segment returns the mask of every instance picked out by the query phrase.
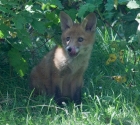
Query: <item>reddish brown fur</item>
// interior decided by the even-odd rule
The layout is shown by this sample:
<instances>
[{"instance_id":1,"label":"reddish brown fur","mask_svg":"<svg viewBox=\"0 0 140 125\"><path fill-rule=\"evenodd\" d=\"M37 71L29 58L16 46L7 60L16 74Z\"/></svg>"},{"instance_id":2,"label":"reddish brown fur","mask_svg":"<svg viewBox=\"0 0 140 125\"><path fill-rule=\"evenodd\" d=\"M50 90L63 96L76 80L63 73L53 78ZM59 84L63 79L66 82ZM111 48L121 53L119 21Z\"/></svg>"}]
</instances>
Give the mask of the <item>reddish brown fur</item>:
<instances>
[{"instance_id":1,"label":"reddish brown fur","mask_svg":"<svg viewBox=\"0 0 140 125\"><path fill-rule=\"evenodd\" d=\"M30 78L31 78L31 84L33 88L42 93L44 93L55 96L56 100L62 97L68 97L75 102L80 101L81 96L80 95L81 88L83 84L83 75L88 65L88 63L92 49L92 48L94 41L94 36L96 24L96 18L94 14L94 13L89 14L84 20L81 24L74 24L70 17L68 15L61 11L60 16L62 33L61 40L62 38L62 43L63 47L59 47L59 46L56 47L46 55L38 65L33 68ZM66 49L67 45L77 49L76 52L78 49L78 53L76 56L72 57L69 55ZM83 42L79 42L76 40L80 37L81 37L85 40ZM66 37L70 37L70 41L66 41Z\"/></svg>"}]
</instances>

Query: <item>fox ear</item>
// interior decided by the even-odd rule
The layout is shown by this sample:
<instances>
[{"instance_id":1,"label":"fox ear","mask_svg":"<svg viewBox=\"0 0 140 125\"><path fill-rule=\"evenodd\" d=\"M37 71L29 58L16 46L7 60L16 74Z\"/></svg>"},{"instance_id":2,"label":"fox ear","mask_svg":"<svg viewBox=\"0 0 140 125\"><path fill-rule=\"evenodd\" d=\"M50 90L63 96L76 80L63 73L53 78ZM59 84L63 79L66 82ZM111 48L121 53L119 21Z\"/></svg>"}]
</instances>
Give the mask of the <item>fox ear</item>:
<instances>
[{"instance_id":1,"label":"fox ear","mask_svg":"<svg viewBox=\"0 0 140 125\"><path fill-rule=\"evenodd\" d=\"M60 14L60 20L61 26L61 30L64 31L72 26L73 26L73 22L69 15L68 16L65 12L61 11Z\"/></svg>"},{"instance_id":2,"label":"fox ear","mask_svg":"<svg viewBox=\"0 0 140 125\"><path fill-rule=\"evenodd\" d=\"M81 24L83 28L87 31L95 31L96 27L97 19L96 20L96 15L93 13L89 13L91 14L87 15Z\"/></svg>"}]
</instances>

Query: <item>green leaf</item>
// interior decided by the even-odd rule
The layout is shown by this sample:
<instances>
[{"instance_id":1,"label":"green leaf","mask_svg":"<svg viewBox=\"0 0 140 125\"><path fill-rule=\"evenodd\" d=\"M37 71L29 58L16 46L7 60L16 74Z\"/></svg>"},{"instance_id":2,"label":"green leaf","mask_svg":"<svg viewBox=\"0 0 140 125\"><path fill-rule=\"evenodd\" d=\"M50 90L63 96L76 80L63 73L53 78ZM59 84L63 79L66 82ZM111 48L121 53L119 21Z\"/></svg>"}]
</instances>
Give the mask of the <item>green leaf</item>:
<instances>
[{"instance_id":1,"label":"green leaf","mask_svg":"<svg viewBox=\"0 0 140 125\"><path fill-rule=\"evenodd\" d=\"M37 32L43 34L44 34L46 29L45 24L45 23L40 21L34 20L33 19L32 25Z\"/></svg>"},{"instance_id":2,"label":"green leaf","mask_svg":"<svg viewBox=\"0 0 140 125\"><path fill-rule=\"evenodd\" d=\"M3 32L0 30L0 38L3 38L4 36Z\"/></svg>"},{"instance_id":3,"label":"green leaf","mask_svg":"<svg viewBox=\"0 0 140 125\"><path fill-rule=\"evenodd\" d=\"M140 1L132 0L128 2L127 7L130 9L135 9L140 8Z\"/></svg>"},{"instance_id":4,"label":"green leaf","mask_svg":"<svg viewBox=\"0 0 140 125\"><path fill-rule=\"evenodd\" d=\"M26 23L26 22L25 18L21 15L17 15L13 20L15 24L15 27L18 29L22 29L24 24Z\"/></svg>"},{"instance_id":5,"label":"green leaf","mask_svg":"<svg viewBox=\"0 0 140 125\"><path fill-rule=\"evenodd\" d=\"M79 7L81 8L78 10L78 17L83 17L86 11L91 12L93 12L95 9L96 8L94 4L87 3L85 4Z\"/></svg>"},{"instance_id":6,"label":"green leaf","mask_svg":"<svg viewBox=\"0 0 140 125\"><path fill-rule=\"evenodd\" d=\"M24 37L20 40L16 40L19 42L15 42L11 43L14 48L20 51L24 51L27 47L31 47L31 41L28 37Z\"/></svg>"},{"instance_id":7,"label":"green leaf","mask_svg":"<svg viewBox=\"0 0 140 125\"><path fill-rule=\"evenodd\" d=\"M103 0L87 0L87 3L93 4L94 2L94 6L98 7L101 3L102 5Z\"/></svg>"},{"instance_id":8,"label":"green leaf","mask_svg":"<svg viewBox=\"0 0 140 125\"><path fill-rule=\"evenodd\" d=\"M28 37L24 37L22 40L23 44L27 45L25 46L28 47L26 46L30 47L31 45L31 41L29 37L27 36Z\"/></svg>"},{"instance_id":9,"label":"green leaf","mask_svg":"<svg viewBox=\"0 0 140 125\"><path fill-rule=\"evenodd\" d=\"M25 46L25 43L24 45L22 41L22 43L16 42L18 43L11 43L14 48L19 51L21 51L26 50L24 49L28 46Z\"/></svg>"},{"instance_id":10,"label":"green leaf","mask_svg":"<svg viewBox=\"0 0 140 125\"><path fill-rule=\"evenodd\" d=\"M6 25L2 23L1 22L0 20L0 29L4 35L3 37L6 38L8 35L9 37L9 35L8 31L12 30Z\"/></svg>"},{"instance_id":11,"label":"green leaf","mask_svg":"<svg viewBox=\"0 0 140 125\"><path fill-rule=\"evenodd\" d=\"M50 0L50 4L54 4L55 5L59 7L57 8L63 9L64 8L59 0Z\"/></svg>"},{"instance_id":12,"label":"green leaf","mask_svg":"<svg viewBox=\"0 0 140 125\"><path fill-rule=\"evenodd\" d=\"M26 49L26 47L30 47L31 46L31 42L30 35L26 30L27 29L20 29L22 30L17 30L17 35L18 37L17 38L12 41L14 42L11 42L12 46L17 49L17 50L22 51Z\"/></svg>"},{"instance_id":13,"label":"green leaf","mask_svg":"<svg viewBox=\"0 0 140 125\"><path fill-rule=\"evenodd\" d=\"M134 21L137 15L140 10L140 9L133 9L129 11L130 12L126 14L121 18L125 21L130 21L128 22L133 21Z\"/></svg>"},{"instance_id":14,"label":"green leaf","mask_svg":"<svg viewBox=\"0 0 140 125\"><path fill-rule=\"evenodd\" d=\"M55 12L48 12L47 14L46 12L46 17L48 21L49 19L49 23L52 22L55 24L58 24L59 20L59 18L56 14Z\"/></svg>"},{"instance_id":15,"label":"green leaf","mask_svg":"<svg viewBox=\"0 0 140 125\"><path fill-rule=\"evenodd\" d=\"M122 5L125 4L126 6L126 3L130 0L118 0L118 3Z\"/></svg>"},{"instance_id":16,"label":"green leaf","mask_svg":"<svg viewBox=\"0 0 140 125\"><path fill-rule=\"evenodd\" d=\"M0 11L5 12L3 13L8 13L9 11L8 12L7 8L0 6Z\"/></svg>"},{"instance_id":17,"label":"green leaf","mask_svg":"<svg viewBox=\"0 0 140 125\"><path fill-rule=\"evenodd\" d=\"M124 29L124 33L127 40L128 40L131 35L136 34L137 29L138 25L139 24L135 21L131 22L125 22L123 26ZM130 31L130 29L131 29L131 30Z\"/></svg>"},{"instance_id":18,"label":"green leaf","mask_svg":"<svg viewBox=\"0 0 140 125\"><path fill-rule=\"evenodd\" d=\"M64 11L72 18L73 21L76 17L77 10L75 9L72 9Z\"/></svg>"},{"instance_id":19,"label":"green leaf","mask_svg":"<svg viewBox=\"0 0 140 125\"><path fill-rule=\"evenodd\" d=\"M1 0L2 5L3 4L12 5L14 6L19 4L17 0Z\"/></svg>"},{"instance_id":20,"label":"green leaf","mask_svg":"<svg viewBox=\"0 0 140 125\"><path fill-rule=\"evenodd\" d=\"M26 37L29 37L30 35L28 31L27 33L27 29L20 29L22 30L17 30L18 38L22 39Z\"/></svg>"},{"instance_id":21,"label":"green leaf","mask_svg":"<svg viewBox=\"0 0 140 125\"><path fill-rule=\"evenodd\" d=\"M109 12L104 13L105 19L112 19L112 17L113 17L115 13L111 11L107 11Z\"/></svg>"},{"instance_id":22,"label":"green leaf","mask_svg":"<svg viewBox=\"0 0 140 125\"><path fill-rule=\"evenodd\" d=\"M45 4L49 4L48 3L52 6L54 5L61 9L63 9L64 8L61 3L60 0L38 0L41 2Z\"/></svg>"},{"instance_id":23,"label":"green leaf","mask_svg":"<svg viewBox=\"0 0 140 125\"><path fill-rule=\"evenodd\" d=\"M105 7L107 11L111 11L114 7L114 1L112 0L107 0L107 5L106 3Z\"/></svg>"},{"instance_id":24,"label":"green leaf","mask_svg":"<svg viewBox=\"0 0 140 125\"><path fill-rule=\"evenodd\" d=\"M21 14L25 19L26 21L26 23L31 23L33 21L34 15L33 13L33 15L27 11L22 11Z\"/></svg>"},{"instance_id":25,"label":"green leaf","mask_svg":"<svg viewBox=\"0 0 140 125\"><path fill-rule=\"evenodd\" d=\"M16 49L12 48L8 53L8 55L11 66L13 66L16 72L22 77L24 76L28 69L28 65L26 61Z\"/></svg>"}]
</instances>

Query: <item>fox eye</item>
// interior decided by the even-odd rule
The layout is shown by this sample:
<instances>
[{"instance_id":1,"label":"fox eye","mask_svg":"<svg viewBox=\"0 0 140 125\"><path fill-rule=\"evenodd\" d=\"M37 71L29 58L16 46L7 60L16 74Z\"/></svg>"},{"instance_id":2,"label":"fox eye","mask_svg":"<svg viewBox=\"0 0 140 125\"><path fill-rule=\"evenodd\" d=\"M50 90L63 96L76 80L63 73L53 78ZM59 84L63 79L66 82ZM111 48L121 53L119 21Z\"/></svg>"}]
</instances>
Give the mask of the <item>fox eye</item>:
<instances>
[{"instance_id":1,"label":"fox eye","mask_svg":"<svg viewBox=\"0 0 140 125\"><path fill-rule=\"evenodd\" d=\"M70 39L70 37L66 37L66 41L69 41Z\"/></svg>"},{"instance_id":2,"label":"fox eye","mask_svg":"<svg viewBox=\"0 0 140 125\"><path fill-rule=\"evenodd\" d=\"M78 40L78 42L82 42L84 39L81 37L79 37Z\"/></svg>"}]
</instances>

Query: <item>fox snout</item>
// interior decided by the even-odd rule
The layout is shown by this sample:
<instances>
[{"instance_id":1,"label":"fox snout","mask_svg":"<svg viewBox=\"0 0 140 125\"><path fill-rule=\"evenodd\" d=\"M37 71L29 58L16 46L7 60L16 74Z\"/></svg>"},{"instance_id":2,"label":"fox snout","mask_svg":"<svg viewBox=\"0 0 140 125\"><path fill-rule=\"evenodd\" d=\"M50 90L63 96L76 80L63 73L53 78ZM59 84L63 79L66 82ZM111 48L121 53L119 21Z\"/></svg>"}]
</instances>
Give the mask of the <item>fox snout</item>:
<instances>
[{"instance_id":1,"label":"fox snout","mask_svg":"<svg viewBox=\"0 0 140 125\"><path fill-rule=\"evenodd\" d=\"M79 49L78 47L72 46L68 46L67 45L66 50L70 56L74 56L78 55Z\"/></svg>"}]
</instances>

